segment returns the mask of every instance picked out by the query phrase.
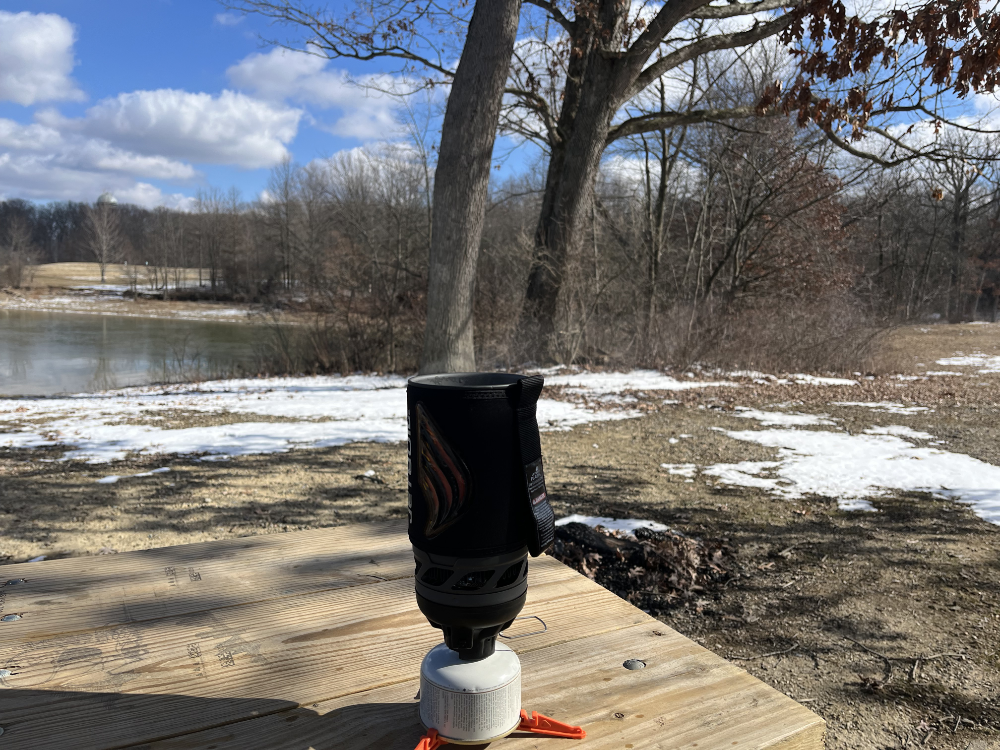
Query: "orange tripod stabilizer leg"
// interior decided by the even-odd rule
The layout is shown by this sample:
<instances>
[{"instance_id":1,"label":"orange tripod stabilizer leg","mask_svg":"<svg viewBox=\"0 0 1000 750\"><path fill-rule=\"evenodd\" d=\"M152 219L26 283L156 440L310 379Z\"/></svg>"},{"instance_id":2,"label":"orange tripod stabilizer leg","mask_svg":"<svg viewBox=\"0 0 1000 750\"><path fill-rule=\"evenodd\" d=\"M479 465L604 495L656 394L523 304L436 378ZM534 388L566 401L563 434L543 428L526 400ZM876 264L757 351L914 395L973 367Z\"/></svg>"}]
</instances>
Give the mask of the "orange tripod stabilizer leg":
<instances>
[{"instance_id":1,"label":"orange tripod stabilizer leg","mask_svg":"<svg viewBox=\"0 0 1000 750\"><path fill-rule=\"evenodd\" d=\"M587 736L583 728L564 723L533 711L529 719L527 711L521 709L521 722L518 729L522 731L527 731L541 735L574 739L583 739Z\"/></svg>"},{"instance_id":2,"label":"orange tripod stabilizer leg","mask_svg":"<svg viewBox=\"0 0 1000 750\"><path fill-rule=\"evenodd\" d=\"M424 735L416 746L415 750L435 750L447 744L447 741L438 736L438 731L432 728Z\"/></svg>"}]
</instances>

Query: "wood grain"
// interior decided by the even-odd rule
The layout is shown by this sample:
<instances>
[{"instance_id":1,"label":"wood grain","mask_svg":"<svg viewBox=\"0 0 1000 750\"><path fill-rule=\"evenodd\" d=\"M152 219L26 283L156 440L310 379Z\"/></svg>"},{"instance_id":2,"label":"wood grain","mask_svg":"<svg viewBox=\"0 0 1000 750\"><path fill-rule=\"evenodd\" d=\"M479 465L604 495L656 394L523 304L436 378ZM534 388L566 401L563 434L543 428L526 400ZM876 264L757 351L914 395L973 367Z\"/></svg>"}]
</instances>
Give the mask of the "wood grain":
<instances>
[{"instance_id":1,"label":"wood grain","mask_svg":"<svg viewBox=\"0 0 1000 750\"><path fill-rule=\"evenodd\" d=\"M0 576L0 582L24 578L24 583L0 587L0 614L20 614L20 620L0 624L0 637L27 640L124 624L343 587L413 576L413 557L403 523L358 525L179 546L118 555L78 558L5 566Z\"/></svg>"},{"instance_id":2,"label":"wood grain","mask_svg":"<svg viewBox=\"0 0 1000 750\"><path fill-rule=\"evenodd\" d=\"M0 693L0 714L4 721L3 748L113 747L177 734L177 726L192 731L403 681L418 673L423 654L442 639L417 609L410 579L332 590L31 641L0 647L0 666L14 673L1 681L10 690ZM520 652L574 640L584 635L650 619L644 614L547 556L531 566L526 614L538 614L549 624L548 632L514 641ZM119 720L127 715L144 716L140 723ZM60 720L54 727L50 718L57 713Z\"/></svg>"},{"instance_id":3,"label":"wood grain","mask_svg":"<svg viewBox=\"0 0 1000 750\"><path fill-rule=\"evenodd\" d=\"M24 620L0 625L0 750L151 748L171 750L186 748L315 748L413 748L420 734L414 698L421 659L442 637L420 614L413 595L412 559L403 524L348 527L201 544L106 557L63 560L5 567L5 578L26 577L27 583L3 588L5 612L24 610ZM823 745L823 722L814 714L548 556L531 561L526 615L538 615L548 624L547 632L509 641L523 659L524 707L586 725L586 748L761 748L817 750ZM539 738L513 736L503 741L503 748L538 748ZM647 659L647 668L629 672L620 665L627 658ZM534 630L534 621L523 621L511 629Z\"/></svg>"},{"instance_id":4,"label":"wood grain","mask_svg":"<svg viewBox=\"0 0 1000 750\"><path fill-rule=\"evenodd\" d=\"M583 743L546 739L520 732L496 743L497 750L525 750L545 747L590 750L620 750L624 748L683 748L743 750L775 747L775 740L798 743L778 746L822 749L823 723L819 717L730 664L657 623L645 623L522 654L524 708L582 725L589 735ZM417 718L416 679L403 683L196 734L143 745L143 750L185 750L210 747L220 750L377 750L412 750L423 731ZM647 668L636 671L624 670L622 661L639 655L646 660Z\"/></svg>"}]
</instances>

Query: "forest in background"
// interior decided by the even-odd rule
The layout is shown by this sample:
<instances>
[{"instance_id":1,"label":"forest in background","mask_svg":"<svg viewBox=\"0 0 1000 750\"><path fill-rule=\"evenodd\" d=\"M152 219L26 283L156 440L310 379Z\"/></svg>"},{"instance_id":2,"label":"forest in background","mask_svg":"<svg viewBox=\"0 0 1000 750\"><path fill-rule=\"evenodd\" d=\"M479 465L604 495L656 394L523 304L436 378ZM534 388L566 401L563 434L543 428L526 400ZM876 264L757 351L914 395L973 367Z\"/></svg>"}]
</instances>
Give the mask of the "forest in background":
<instances>
[{"instance_id":1,"label":"forest in background","mask_svg":"<svg viewBox=\"0 0 1000 750\"><path fill-rule=\"evenodd\" d=\"M573 255L559 298L555 359L563 363L680 366L698 363L765 369L864 369L873 337L893 324L907 321L996 319L1000 288L999 197L993 141L980 134L954 134L948 158L915 160L890 169L847 155L816 131L798 128L788 119L763 118L738 128L728 124L698 124L625 139L605 160L586 238ZM246 301L276 313L294 310L308 323L292 328L274 326L269 359L274 372L415 371L423 339L434 156L423 137L406 143L359 149L302 166L285 164L272 171L266 195L248 203L235 191L203 190L193 211L64 203L0 202L0 286L29 286L31 264L69 261L126 262L134 269L133 292L172 298ZM483 368L508 368L543 359L517 339L517 323L532 259L532 244L544 176L540 168L492 187L477 273L475 315L477 358ZM185 286L177 268L204 268L201 287Z\"/></svg>"}]
</instances>

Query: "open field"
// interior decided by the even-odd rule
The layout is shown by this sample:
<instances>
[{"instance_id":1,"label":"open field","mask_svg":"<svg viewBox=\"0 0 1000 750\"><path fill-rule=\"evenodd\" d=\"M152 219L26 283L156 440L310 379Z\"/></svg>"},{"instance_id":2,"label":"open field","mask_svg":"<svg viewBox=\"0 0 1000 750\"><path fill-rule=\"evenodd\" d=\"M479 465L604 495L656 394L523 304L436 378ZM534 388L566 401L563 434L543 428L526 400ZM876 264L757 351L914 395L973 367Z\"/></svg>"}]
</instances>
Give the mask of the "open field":
<instances>
[{"instance_id":1,"label":"open field","mask_svg":"<svg viewBox=\"0 0 1000 750\"><path fill-rule=\"evenodd\" d=\"M698 373L603 375L561 371L548 376L550 401L540 407L547 474L557 516L573 514L654 519L688 535L729 540L738 568L725 586L661 619L820 713L829 722L829 748L990 748L1000 744L1000 328L1000 324L901 328L890 336L885 349L904 371L893 376L834 378ZM0 552L9 563L41 556L86 555L404 516L406 458L397 379L245 381L202 389L140 389L97 398L0 401L0 457ZM199 448L198 456L175 453L184 444Z\"/></svg>"},{"instance_id":2,"label":"open field","mask_svg":"<svg viewBox=\"0 0 1000 750\"><path fill-rule=\"evenodd\" d=\"M98 285L102 283L99 264L82 262L40 264L32 268L31 287L73 288L88 285ZM105 271L105 285L128 285L131 280L128 266L123 264L107 264ZM197 267L176 270L184 285L193 286L198 285L199 275ZM146 282L145 267L138 270L137 280L140 287ZM203 279L208 279L208 269L202 269ZM170 277L173 282L175 270L171 269Z\"/></svg>"},{"instance_id":3,"label":"open field","mask_svg":"<svg viewBox=\"0 0 1000 750\"><path fill-rule=\"evenodd\" d=\"M101 284L100 269L97 263L55 263L36 266L30 284L22 289L0 289L0 309L172 319L232 321L245 321L252 310L252 306L233 303L217 303L209 301L184 301L143 298L132 299L123 297L123 293L129 290L131 282L125 265L117 264L107 265L105 282ZM196 287L199 281L198 270L189 268L179 270L185 286ZM149 292L144 269L140 269L137 278L137 287L140 292ZM203 269L203 278L207 284L208 274Z\"/></svg>"}]
</instances>

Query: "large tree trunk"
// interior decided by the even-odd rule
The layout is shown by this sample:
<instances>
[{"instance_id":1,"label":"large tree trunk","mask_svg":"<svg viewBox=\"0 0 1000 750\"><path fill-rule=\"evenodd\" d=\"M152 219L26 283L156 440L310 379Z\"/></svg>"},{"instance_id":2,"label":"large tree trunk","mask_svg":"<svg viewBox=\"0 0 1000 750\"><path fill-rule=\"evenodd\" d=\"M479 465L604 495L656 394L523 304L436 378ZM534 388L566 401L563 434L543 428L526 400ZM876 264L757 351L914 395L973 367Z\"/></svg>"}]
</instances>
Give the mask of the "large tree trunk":
<instances>
[{"instance_id":1,"label":"large tree trunk","mask_svg":"<svg viewBox=\"0 0 1000 750\"><path fill-rule=\"evenodd\" d=\"M535 235L535 250L519 327L519 344L530 354L548 362L556 357L555 323L561 289L572 253L580 240L590 214L599 167L613 117L620 103L620 98L634 73L619 56L604 54L593 33L582 33L574 42L564 99L558 124L561 139L552 146L540 216ZM611 48L618 48L618 35L627 15L628 3L605 2L595 28L612 31L599 41Z\"/></svg>"},{"instance_id":2,"label":"large tree trunk","mask_svg":"<svg viewBox=\"0 0 1000 750\"><path fill-rule=\"evenodd\" d=\"M479 0L475 7L458 67L453 81L443 124L438 163L435 174L429 272L428 305L421 373L475 371L473 308L476 267L485 213L494 141L499 119L499 113L517 31L521 0Z\"/></svg>"},{"instance_id":3,"label":"large tree trunk","mask_svg":"<svg viewBox=\"0 0 1000 750\"><path fill-rule=\"evenodd\" d=\"M963 270L965 235L968 219L969 189L971 185L963 180L961 184L956 181L953 199L952 212L951 255L947 317L950 323L962 323L965 318L967 297L964 286Z\"/></svg>"}]
</instances>

